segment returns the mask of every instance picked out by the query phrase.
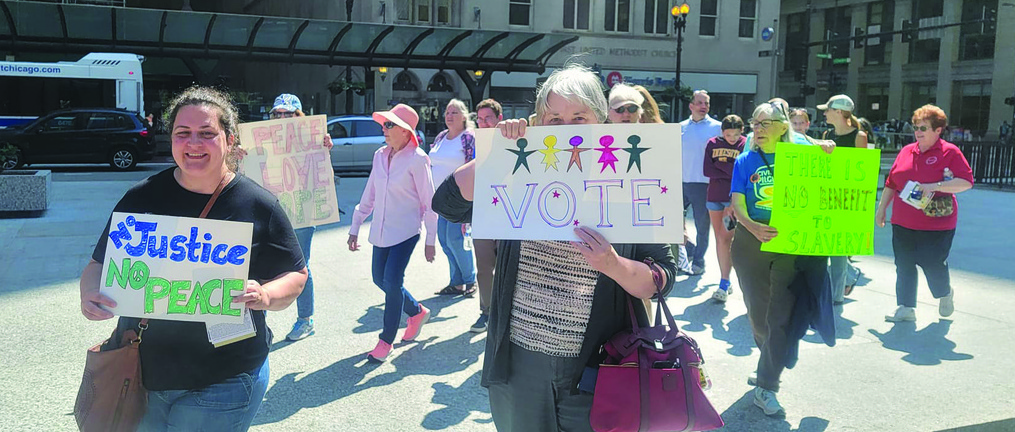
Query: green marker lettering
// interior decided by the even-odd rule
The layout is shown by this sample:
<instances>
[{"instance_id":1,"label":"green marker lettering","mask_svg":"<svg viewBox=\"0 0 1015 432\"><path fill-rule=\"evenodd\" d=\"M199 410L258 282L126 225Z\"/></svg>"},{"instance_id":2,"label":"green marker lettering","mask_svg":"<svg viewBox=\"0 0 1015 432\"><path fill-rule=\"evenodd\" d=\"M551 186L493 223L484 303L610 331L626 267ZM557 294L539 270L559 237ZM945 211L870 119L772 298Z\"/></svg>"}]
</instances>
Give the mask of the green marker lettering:
<instances>
[{"instance_id":1,"label":"green marker lettering","mask_svg":"<svg viewBox=\"0 0 1015 432\"><path fill-rule=\"evenodd\" d=\"M116 279L117 283L121 288L126 289L126 276L129 272L130 266L130 258L124 258L122 261L122 269L116 266L111 258L110 261L105 284L106 287L111 287L114 278Z\"/></svg>"},{"instance_id":2,"label":"green marker lettering","mask_svg":"<svg viewBox=\"0 0 1015 432\"><path fill-rule=\"evenodd\" d=\"M185 314L187 311L187 304L180 304L181 301L186 300L187 296L186 293L180 293L180 291L190 291L191 287L191 282L188 280L177 280L171 282L171 288L169 294L169 301L167 309L167 314Z\"/></svg>"},{"instance_id":3,"label":"green marker lettering","mask_svg":"<svg viewBox=\"0 0 1015 432\"><path fill-rule=\"evenodd\" d=\"M169 295L171 284L167 279L156 277L150 277L145 286L144 312L149 314L154 312L154 301L165 297ZM155 290L156 286L160 288L157 292Z\"/></svg>"},{"instance_id":4,"label":"green marker lettering","mask_svg":"<svg viewBox=\"0 0 1015 432\"><path fill-rule=\"evenodd\" d=\"M146 286L150 273L150 269L147 264L142 261L136 261L131 266L128 280L132 289L138 290Z\"/></svg>"},{"instance_id":5,"label":"green marker lettering","mask_svg":"<svg viewBox=\"0 0 1015 432\"><path fill-rule=\"evenodd\" d=\"M315 220L321 220L329 217L332 211L327 206L328 203L327 198L327 189L323 188L316 188L313 192L314 216Z\"/></svg>"},{"instance_id":6,"label":"green marker lettering","mask_svg":"<svg viewBox=\"0 0 1015 432\"><path fill-rule=\"evenodd\" d=\"M215 298L213 295L213 290L222 289L222 280L220 279L208 280L202 287L203 294L201 301L202 314L220 314L221 304L217 305L211 305L211 299Z\"/></svg>"},{"instance_id":7,"label":"green marker lettering","mask_svg":"<svg viewBox=\"0 0 1015 432\"><path fill-rule=\"evenodd\" d=\"M220 306L221 311L221 315L240 316L240 309L231 308L233 295L232 294L233 291L243 291L245 286L245 280L237 279L223 279L223 289L222 302Z\"/></svg>"}]
</instances>

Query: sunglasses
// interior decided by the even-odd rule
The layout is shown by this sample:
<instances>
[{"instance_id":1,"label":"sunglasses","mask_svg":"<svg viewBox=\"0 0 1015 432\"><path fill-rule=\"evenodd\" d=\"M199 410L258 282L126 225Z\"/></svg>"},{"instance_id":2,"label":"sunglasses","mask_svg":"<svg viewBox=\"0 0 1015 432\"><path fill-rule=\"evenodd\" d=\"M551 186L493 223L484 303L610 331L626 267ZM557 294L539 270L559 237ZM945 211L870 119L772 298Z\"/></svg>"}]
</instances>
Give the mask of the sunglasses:
<instances>
[{"instance_id":1,"label":"sunglasses","mask_svg":"<svg viewBox=\"0 0 1015 432\"><path fill-rule=\"evenodd\" d=\"M382 123L382 125L384 128L389 130L394 128L398 126L398 125L393 122L389 121L385 121L387 122Z\"/></svg>"},{"instance_id":2,"label":"sunglasses","mask_svg":"<svg viewBox=\"0 0 1015 432\"><path fill-rule=\"evenodd\" d=\"M614 111L619 114L623 114L626 110L627 113L636 113L640 108L639 106L631 104L627 104L629 105L622 106L615 109L614 110Z\"/></svg>"},{"instance_id":3,"label":"sunglasses","mask_svg":"<svg viewBox=\"0 0 1015 432\"><path fill-rule=\"evenodd\" d=\"M917 131L925 132L928 131L933 131L934 129L932 127L928 126L919 126L913 128Z\"/></svg>"},{"instance_id":4,"label":"sunglasses","mask_svg":"<svg viewBox=\"0 0 1015 432\"><path fill-rule=\"evenodd\" d=\"M295 116L297 114L294 112L272 112L268 115L272 119L287 118L291 118Z\"/></svg>"}]
</instances>

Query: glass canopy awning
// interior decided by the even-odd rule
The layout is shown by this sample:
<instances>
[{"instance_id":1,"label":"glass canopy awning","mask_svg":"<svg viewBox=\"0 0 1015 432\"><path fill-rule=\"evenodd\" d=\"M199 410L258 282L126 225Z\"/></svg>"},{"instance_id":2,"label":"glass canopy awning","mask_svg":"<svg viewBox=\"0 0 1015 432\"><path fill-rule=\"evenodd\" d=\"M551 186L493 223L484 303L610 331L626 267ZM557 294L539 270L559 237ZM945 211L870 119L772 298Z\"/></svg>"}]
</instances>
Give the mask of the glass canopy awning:
<instances>
[{"instance_id":1,"label":"glass canopy awning","mask_svg":"<svg viewBox=\"0 0 1015 432\"><path fill-rule=\"evenodd\" d=\"M16 51L120 51L152 56L173 56L373 67L452 69L542 73L549 58L564 46L577 40L577 36L508 31L498 31L320 20L230 14L0 0L0 48Z\"/></svg>"}]
</instances>

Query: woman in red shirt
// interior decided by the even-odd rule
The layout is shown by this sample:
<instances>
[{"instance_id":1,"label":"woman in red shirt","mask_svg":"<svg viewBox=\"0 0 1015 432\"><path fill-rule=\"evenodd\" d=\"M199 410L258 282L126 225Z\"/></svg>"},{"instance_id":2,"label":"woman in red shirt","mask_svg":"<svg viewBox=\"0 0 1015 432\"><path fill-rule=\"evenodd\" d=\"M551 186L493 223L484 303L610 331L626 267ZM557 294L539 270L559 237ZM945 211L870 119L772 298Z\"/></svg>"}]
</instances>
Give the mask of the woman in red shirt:
<instances>
[{"instance_id":1,"label":"woman in red shirt","mask_svg":"<svg viewBox=\"0 0 1015 432\"><path fill-rule=\"evenodd\" d=\"M881 228L885 225L887 208L892 206L893 246L897 271L896 291L898 308L893 315L887 315L886 320L891 322L914 321L917 293L917 264L923 269L929 287L934 297L940 299L939 314L946 318L954 312L953 293L950 284L947 260L957 224L957 202L954 195L971 188L974 180L970 166L962 153L955 145L945 141L940 136L947 124L947 116L939 107L928 104L914 111L912 121L917 141L902 148L889 173L876 215L876 222Z\"/></svg>"}]
</instances>

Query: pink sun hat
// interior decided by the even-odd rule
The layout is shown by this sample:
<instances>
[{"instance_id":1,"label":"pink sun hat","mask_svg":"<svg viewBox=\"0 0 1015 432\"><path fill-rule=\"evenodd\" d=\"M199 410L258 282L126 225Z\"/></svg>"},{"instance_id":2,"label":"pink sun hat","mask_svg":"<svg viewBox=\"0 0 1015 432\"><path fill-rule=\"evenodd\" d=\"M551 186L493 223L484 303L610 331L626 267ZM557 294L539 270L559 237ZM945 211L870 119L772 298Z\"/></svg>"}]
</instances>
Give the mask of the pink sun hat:
<instances>
[{"instance_id":1,"label":"pink sun hat","mask_svg":"<svg viewBox=\"0 0 1015 432\"><path fill-rule=\"evenodd\" d=\"M415 131L419 118L417 112L410 106L403 104L398 104L389 111L380 111L372 113L372 118L378 123L383 125L387 120L411 132L411 140L414 145L419 146L418 137Z\"/></svg>"}]
</instances>

